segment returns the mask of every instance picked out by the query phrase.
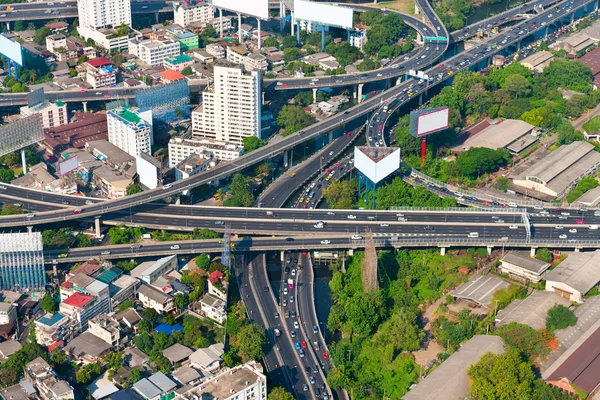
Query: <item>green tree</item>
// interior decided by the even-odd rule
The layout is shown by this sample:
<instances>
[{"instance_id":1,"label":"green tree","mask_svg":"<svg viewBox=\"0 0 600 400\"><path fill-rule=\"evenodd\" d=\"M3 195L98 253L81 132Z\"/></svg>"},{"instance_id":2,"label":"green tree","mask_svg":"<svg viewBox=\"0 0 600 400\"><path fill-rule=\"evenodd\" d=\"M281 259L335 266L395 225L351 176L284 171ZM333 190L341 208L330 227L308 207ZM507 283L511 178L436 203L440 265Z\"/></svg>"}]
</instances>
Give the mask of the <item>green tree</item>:
<instances>
[{"instance_id":1,"label":"green tree","mask_svg":"<svg viewBox=\"0 0 600 400\"><path fill-rule=\"evenodd\" d=\"M549 251L546 247L541 249L537 250L535 258L539 260L547 263L551 263L552 262L554 257L550 250Z\"/></svg>"},{"instance_id":2,"label":"green tree","mask_svg":"<svg viewBox=\"0 0 600 400\"><path fill-rule=\"evenodd\" d=\"M157 322L159 315L157 311L152 308L146 308L142 311L141 316L142 318L150 323L151 326L153 327L156 322Z\"/></svg>"},{"instance_id":3,"label":"green tree","mask_svg":"<svg viewBox=\"0 0 600 400\"><path fill-rule=\"evenodd\" d=\"M294 396L293 396L282 387L273 387L271 391L268 395L267 400L294 400Z\"/></svg>"},{"instance_id":4,"label":"green tree","mask_svg":"<svg viewBox=\"0 0 600 400\"><path fill-rule=\"evenodd\" d=\"M141 186L139 184L135 183L130 183L126 188L126 194L129 195L133 195L139 193L141 193L143 190Z\"/></svg>"},{"instance_id":5,"label":"green tree","mask_svg":"<svg viewBox=\"0 0 600 400\"><path fill-rule=\"evenodd\" d=\"M528 359L542 359L549 353L549 349L544 339L543 334L527 325L512 322L501 326L496 333L503 339L506 344L516 349Z\"/></svg>"},{"instance_id":6,"label":"green tree","mask_svg":"<svg viewBox=\"0 0 600 400\"><path fill-rule=\"evenodd\" d=\"M579 181L574 189L568 194L567 199L568 202L571 203L575 202L579 198L588 191L595 188L599 186L599 184L595 177L591 176L585 176Z\"/></svg>"},{"instance_id":7,"label":"green tree","mask_svg":"<svg viewBox=\"0 0 600 400\"><path fill-rule=\"evenodd\" d=\"M45 295L41 303L41 308L45 311L49 313L53 313L57 311L57 305L52 295Z\"/></svg>"},{"instance_id":8,"label":"green tree","mask_svg":"<svg viewBox=\"0 0 600 400\"><path fill-rule=\"evenodd\" d=\"M73 78L77 76L77 70L74 68L70 68L69 71L69 76Z\"/></svg>"},{"instance_id":9,"label":"green tree","mask_svg":"<svg viewBox=\"0 0 600 400\"><path fill-rule=\"evenodd\" d=\"M200 229L196 227L192 233L192 239L196 240L211 239L216 239L221 237L222 236L218 233L210 229L204 228Z\"/></svg>"},{"instance_id":10,"label":"green tree","mask_svg":"<svg viewBox=\"0 0 600 400\"><path fill-rule=\"evenodd\" d=\"M53 351L50 354L50 361L55 368L59 367L69 360L68 359L68 358L64 351L58 349Z\"/></svg>"},{"instance_id":11,"label":"green tree","mask_svg":"<svg viewBox=\"0 0 600 400\"><path fill-rule=\"evenodd\" d=\"M133 303L131 300L127 300L118 305L117 309L120 311L123 311L127 309L133 308Z\"/></svg>"},{"instance_id":12,"label":"green tree","mask_svg":"<svg viewBox=\"0 0 600 400\"><path fill-rule=\"evenodd\" d=\"M265 42L265 46L268 47L278 47L278 42L276 38L272 36L270 36L266 38Z\"/></svg>"},{"instance_id":13,"label":"green tree","mask_svg":"<svg viewBox=\"0 0 600 400\"><path fill-rule=\"evenodd\" d=\"M353 296L346 301L344 308L347 319L355 332L361 335L368 335L376 328L383 319L386 311L383 297L379 291L377 292L361 293Z\"/></svg>"},{"instance_id":14,"label":"green tree","mask_svg":"<svg viewBox=\"0 0 600 400\"><path fill-rule=\"evenodd\" d=\"M473 148L471 148L466 151L460 153L456 161L459 173L462 176L474 179L480 176L481 174L496 171L500 166L508 163L511 159L509 152L505 149Z\"/></svg>"},{"instance_id":15,"label":"green tree","mask_svg":"<svg viewBox=\"0 0 600 400\"><path fill-rule=\"evenodd\" d=\"M287 35L282 38L282 48L284 49L298 46L298 44L295 37L290 35Z\"/></svg>"},{"instance_id":16,"label":"green tree","mask_svg":"<svg viewBox=\"0 0 600 400\"><path fill-rule=\"evenodd\" d=\"M189 66L185 68L180 72L185 76L188 76L193 75L194 72L190 66Z\"/></svg>"},{"instance_id":17,"label":"green tree","mask_svg":"<svg viewBox=\"0 0 600 400\"><path fill-rule=\"evenodd\" d=\"M230 206L234 206L249 207L254 203L254 196L250 189L250 178L238 173L239 174L235 174L229 187L229 191L232 197L223 203Z\"/></svg>"},{"instance_id":18,"label":"green tree","mask_svg":"<svg viewBox=\"0 0 600 400\"><path fill-rule=\"evenodd\" d=\"M242 139L242 143L244 148L244 153L249 153L263 146L265 142L261 139L255 136L247 136Z\"/></svg>"},{"instance_id":19,"label":"green tree","mask_svg":"<svg viewBox=\"0 0 600 400\"><path fill-rule=\"evenodd\" d=\"M395 312L387 322L382 326L381 333L381 342L393 345L394 351L415 351L421 348L421 342L425 336L425 332L420 327L418 322L419 314L409 309L402 309Z\"/></svg>"},{"instance_id":20,"label":"green tree","mask_svg":"<svg viewBox=\"0 0 600 400\"><path fill-rule=\"evenodd\" d=\"M11 169L3 168L1 169L0 170L0 182L6 183L10 183L15 177L14 173Z\"/></svg>"},{"instance_id":21,"label":"green tree","mask_svg":"<svg viewBox=\"0 0 600 400\"><path fill-rule=\"evenodd\" d=\"M195 264L201 269L206 271L208 268L210 264L210 257L206 254L203 253L195 257Z\"/></svg>"},{"instance_id":22,"label":"green tree","mask_svg":"<svg viewBox=\"0 0 600 400\"><path fill-rule=\"evenodd\" d=\"M312 91L300 91L294 98L295 102L300 105L302 106L306 106L313 103L313 98Z\"/></svg>"},{"instance_id":23,"label":"green tree","mask_svg":"<svg viewBox=\"0 0 600 400\"><path fill-rule=\"evenodd\" d=\"M23 210L18 206L10 204L4 204L1 210L0 211L0 215L14 215L23 214Z\"/></svg>"},{"instance_id":24,"label":"green tree","mask_svg":"<svg viewBox=\"0 0 600 400\"><path fill-rule=\"evenodd\" d=\"M156 357L155 362L157 369L161 372L166 374L166 373L172 372L173 368L169 360L161 354Z\"/></svg>"},{"instance_id":25,"label":"green tree","mask_svg":"<svg viewBox=\"0 0 600 400\"><path fill-rule=\"evenodd\" d=\"M544 70L541 76L545 83L552 89L560 88L581 91L588 91L591 89L592 79L592 72L590 68L578 61L564 59L558 58L551 62Z\"/></svg>"},{"instance_id":26,"label":"green tree","mask_svg":"<svg viewBox=\"0 0 600 400\"><path fill-rule=\"evenodd\" d=\"M564 123L560 124L556 130L558 134L556 145L558 146L570 144L576 141L583 141L584 137L582 133L578 131L576 131L570 123L565 121Z\"/></svg>"},{"instance_id":27,"label":"green tree","mask_svg":"<svg viewBox=\"0 0 600 400\"><path fill-rule=\"evenodd\" d=\"M130 376L132 380L133 383L135 383L142 379L142 375L139 369L135 368L130 371Z\"/></svg>"},{"instance_id":28,"label":"green tree","mask_svg":"<svg viewBox=\"0 0 600 400\"><path fill-rule=\"evenodd\" d=\"M316 122L314 116L307 114L301 106L293 105L284 105L280 111L276 119L276 123L280 126L284 128L283 137L298 131Z\"/></svg>"},{"instance_id":29,"label":"green tree","mask_svg":"<svg viewBox=\"0 0 600 400\"><path fill-rule=\"evenodd\" d=\"M570 326L575 326L577 322L577 318L571 310L561 304L557 304L549 310L546 320L546 329L551 332L558 329L564 329Z\"/></svg>"},{"instance_id":30,"label":"green tree","mask_svg":"<svg viewBox=\"0 0 600 400\"><path fill-rule=\"evenodd\" d=\"M174 303L178 310L180 311L184 309L185 307L189 302L188 296L186 294L182 293L176 293L174 297Z\"/></svg>"},{"instance_id":31,"label":"green tree","mask_svg":"<svg viewBox=\"0 0 600 400\"><path fill-rule=\"evenodd\" d=\"M242 327L238 336L239 340L238 346L239 352L244 359L245 360L257 360L263 357L264 353L264 347L268 342L264 330L254 323Z\"/></svg>"},{"instance_id":32,"label":"green tree","mask_svg":"<svg viewBox=\"0 0 600 400\"><path fill-rule=\"evenodd\" d=\"M290 47L292 48L285 48L284 51L283 57L282 57L285 62L289 62L297 60L300 57L301 53L299 49L294 47Z\"/></svg>"},{"instance_id":33,"label":"green tree","mask_svg":"<svg viewBox=\"0 0 600 400\"><path fill-rule=\"evenodd\" d=\"M120 352L114 352L108 353L105 357L105 361L107 365L107 367L111 369L116 371L117 370L121 367L123 366L123 351L118 351Z\"/></svg>"},{"instance_id":34,"label":"green tree","mask_svg":"<svg viewBox=\"0 0 600 400\"><path fill-rule=\"evenodd\" d=\"M323 195L330 208L337 209L351 209L353 205L356 193L353 187L351 187L350 182L345 180L341 181L337 180L330 183L330 184L327 188L323 190Z\"/></svg>"},{"instance_id":35,"label":"green tree","mask_svg":"<svg viewBox=\"0 0 600 400\"><path fill-rule=\"evenodd\" d=\"M33 40L34 42L40 45L45 45L46 37L52 34L52 33L51 29L45 26L36 31L35 36L34 34Z\"/></svg>"},{"instance_id":36,"label":"green tree","mask_svg":"<svg viewBox=\"0 0 600 400\"><path fill-rule=\"evenodd\" d=\"M18 32L20 31L24 31L25 29L25 25L23 20L16 20L14 24L14 31Z\"/></svg>"}]
</instances>

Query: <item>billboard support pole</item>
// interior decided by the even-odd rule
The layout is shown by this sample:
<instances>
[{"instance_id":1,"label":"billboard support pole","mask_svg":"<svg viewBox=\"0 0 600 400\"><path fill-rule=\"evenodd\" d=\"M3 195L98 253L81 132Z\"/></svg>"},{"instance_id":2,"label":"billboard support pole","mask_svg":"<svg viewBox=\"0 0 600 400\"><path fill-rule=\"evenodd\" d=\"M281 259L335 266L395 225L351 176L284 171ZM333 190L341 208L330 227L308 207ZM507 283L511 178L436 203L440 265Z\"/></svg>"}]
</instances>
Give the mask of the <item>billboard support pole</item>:
<instances>
[{"instance_id":1,"label":"billboard support pole","mask_svg":"<svg viewBox=\"0 0 600 400\"><path fill-rule=\"evenodd\" d=\"M238 36L240 45L243 43L242 38L241 18L241 14L239 12L238 15Z\"/></svg>"},{"instance_id":2,"label":"billboard support pole","mask_svg":"<svg viewBox=\"0 0 600 400\"><path fill-rule=\"evenodd\" d=\"M21 159L22 163L23 175L27 174L27 164L26 159L25 148L24 148L22 149L21 150Z\"/></svg>"},{"instance_id":3,"label":"billboard support pole","mask_svg":"<svg viewBox=\"0 0 600 400\"><path fill-rule=\"evenodd\" d=\"M321 25L321 40L322 38L321 52L324 52L325 48L325 26L323 25Z\"/></svg>"},{"instance_id":4,"label":"billboard support pole","mask_svg":"<svg viewBox=\"0 0 600 400\"><path fill-rule=\"evenodd\" d=\"M298 21L296 21L297 26L296 27L296 33L297 39L297 43L300 44L300 22ZM293 24L292 25L293 27Z\"/></svg>"},{"instance_id":5,"label":"billboard support pole","mask_svg":"<svg viewBox=\"0 0 600 400\"><path fill-rule=\"evenodd\" d=\"M220 32L220 37L222 40L223 36L223 19L222 10L223 9L219 8L219 14Z\"/></svg>"},{"instance_id":6,"label":"billboard support pole","mask_svg":"<svg viewBox=\"0 0 600 400\"><path fill-rule=\"evenodd\" d=\"M261 50L261 21L258 17L257 19L258 33L257 41L258 45L258 50Z\"/></svg>"},{"instance_id":7,"label":"billboard support pole","mask_svg":"<svg viewBox=\"0 0 600 400\"><path fill-rule=\"evenodd\" d=\"M291 36L295 35L294 34L294 26L296 22L294 18L294 12L293 10L289 10L291 11Z\"/></svg>"},{"instance_id":8,"label":"billboard support pole","mask_svg":"<svg viewBox=\"0 0 600 400\"><path fill-rule=\"evenodd\" d=\"M420 164L423 165L424 163L426 152L426 138L424 138L422 139L421 150L421 157Z\"/></svg>"}]
</instances>

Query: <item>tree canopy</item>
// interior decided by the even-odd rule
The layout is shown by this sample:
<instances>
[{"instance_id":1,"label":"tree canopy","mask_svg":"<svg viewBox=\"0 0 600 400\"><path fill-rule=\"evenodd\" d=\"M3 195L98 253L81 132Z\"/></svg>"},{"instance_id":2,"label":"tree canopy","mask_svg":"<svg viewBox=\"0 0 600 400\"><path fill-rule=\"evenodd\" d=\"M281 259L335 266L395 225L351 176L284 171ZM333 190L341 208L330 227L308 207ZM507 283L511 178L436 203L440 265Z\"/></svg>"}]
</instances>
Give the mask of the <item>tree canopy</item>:
<instances>
[{"instance_id":1,"label":"tree canopy","mask_svg":"<svg viewBox=\"0 0 600 400\"><path fill-rule=\"evenodd\" d=\"M316 122L315 117L307 113L306 113L302 107L295 105L286 105L282 107L276 119L276 123L281 127L285 129L281 135L286 136L302 129Z\"/></svg>"},{"instance_id":2,"label":"tree canopy","mask_svg":"<svg viewBox=\"0 0 600 400\"><path fill-rule=\"evenodd\" d=\"M557 329L564 329L570 326L575 326L577 322L577 318L571 310L561 304L557 304L549 310L546 320L546 329L551 332Z\"/></svg>"}]
</instances>

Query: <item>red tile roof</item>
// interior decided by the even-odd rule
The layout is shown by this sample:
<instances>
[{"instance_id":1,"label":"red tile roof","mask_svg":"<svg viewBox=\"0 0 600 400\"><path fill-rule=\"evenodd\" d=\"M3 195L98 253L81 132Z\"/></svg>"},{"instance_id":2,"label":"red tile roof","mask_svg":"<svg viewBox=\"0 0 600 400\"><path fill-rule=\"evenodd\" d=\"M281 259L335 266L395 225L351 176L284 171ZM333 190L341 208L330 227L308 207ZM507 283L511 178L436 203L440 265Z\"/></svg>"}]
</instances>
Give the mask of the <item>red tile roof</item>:
<instances>
[{"instance_id":1,"label":"red tile roof","mask_svg":"<svg viewBox=\"0 0 600 400\"><path fill-rule=\"evenodd\" d=\"M61 286L67 288L71 288L71 283L67 281L66 281L62 283Z\"/></svg>"},{"instance_id":2,"label":"red tile roof","mask_svg":"<svg viewBox=\"0 0 600 400\"><path fill-rule=\"evenodd\" d=\"M92 66L97 68L102 66L111 65L112 65L112 62L105 58L101 57L99 58L95 58L87 61L88 64Z\"/></svg>"},{"instance_id":3,"label":"red tile roof","mask_svg":"<svg viewBox=\"0 0 600 400\"><path fill-rule=\"evenodd\" d=\"M56 349L62 346L65 343L61 340L59 341L57 341L48 346L48 352L50 352L50 353Z\"/></svg>"},{"instance_id":4,"label":"red tile roof","mask_svg":"<svg viewBox=\"0 0 600 400\"><path fill-rule=\"evenodd\" d=\"M65 28L69 26L66 22L55 22L51 23L45 24L45 26L51 29L58 29Z\"/></svg>"},{"instance_id":5,"label":"red tile roof","mask_svg":"<svg viewBox=\"0 0 600 400\"><path fill-rule=\"evenodd\" d=\"M180 73L176 71L170 70L166 70L159 73L159 75L163 78L170 81L175 81L185 79L185 76Z\"/></svg>"},{"instance_id":6,"label":"red tile roof","mask_svg":"<svg viewBox=\"0 0 600 400\"><path fill-rule=\"evenodd\" d=\"M79 265L74 273L83 273L87 275L91 275L93 274L102 268L102 266L96 263L95 263L87 261L80 265Z\"/></svg>"},{"instance_id":7,"label":"red tile roof","mask_svg":"<svg viewBox=\"0 0 600 400\"><path fill-rule=\"evenodd\" d=\"M94 300L93 296L86 295L79 292L76 292L68 298L62 302L66 304L78 308L82 308L87 304Z\"/></svg>"}]
</instances>

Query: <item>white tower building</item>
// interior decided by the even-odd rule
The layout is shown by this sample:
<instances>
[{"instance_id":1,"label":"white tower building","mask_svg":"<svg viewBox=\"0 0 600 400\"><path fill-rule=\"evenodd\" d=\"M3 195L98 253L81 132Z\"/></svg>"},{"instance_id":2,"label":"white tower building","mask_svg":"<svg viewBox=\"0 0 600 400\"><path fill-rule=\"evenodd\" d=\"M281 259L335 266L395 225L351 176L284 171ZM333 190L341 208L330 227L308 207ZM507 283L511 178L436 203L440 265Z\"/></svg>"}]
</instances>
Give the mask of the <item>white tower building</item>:
<instances>
[{"instance_id":1,"label":"white tower building","mask_svg":"<svg viewBox=\"0 0 600 400\"><path fill-rule=\"evenodd\" d=\"M151 147L153 143L152 110L142 110L125 106L107 112L108 138L110 142L124 151L133 156L139 156L141 152L151 154Z\"/></svg>"}]
</instances>

